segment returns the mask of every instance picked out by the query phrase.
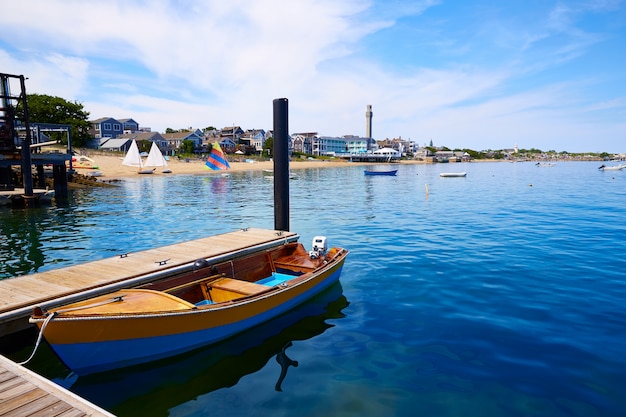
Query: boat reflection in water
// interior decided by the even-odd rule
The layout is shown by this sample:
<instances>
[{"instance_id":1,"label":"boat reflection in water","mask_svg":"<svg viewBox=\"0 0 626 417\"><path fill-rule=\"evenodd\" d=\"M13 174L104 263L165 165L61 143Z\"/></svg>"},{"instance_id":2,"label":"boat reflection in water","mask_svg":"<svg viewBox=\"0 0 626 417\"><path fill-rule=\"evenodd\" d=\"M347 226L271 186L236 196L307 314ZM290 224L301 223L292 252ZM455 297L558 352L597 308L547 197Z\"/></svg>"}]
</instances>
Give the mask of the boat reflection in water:
<instances>
[{"instance_id":1,"label":"boat reflection in water","mask_svg":"<svg viewBox=\"0 0 626 417\"><path fill-rule=\"evenodd\" d=\"M136 415L139 411L143 415L167 415L167 410L212 391L236 385L240 379L261 369L273 358L281 365L281 371L271 383L276 391L282 391L288 381L287 372L298 366L298 362L287 357L287 350L295 342L309 339L319 335L335 325L326 321L345 317L342 312L349 304L343 293L341 285L338 281L328 289L290 312L221 343L172 358L118 370L78 377L72 374L63 380L54 380L64 386L72 385L70 390L117 415Z\"/></svg>"}]
</instances>

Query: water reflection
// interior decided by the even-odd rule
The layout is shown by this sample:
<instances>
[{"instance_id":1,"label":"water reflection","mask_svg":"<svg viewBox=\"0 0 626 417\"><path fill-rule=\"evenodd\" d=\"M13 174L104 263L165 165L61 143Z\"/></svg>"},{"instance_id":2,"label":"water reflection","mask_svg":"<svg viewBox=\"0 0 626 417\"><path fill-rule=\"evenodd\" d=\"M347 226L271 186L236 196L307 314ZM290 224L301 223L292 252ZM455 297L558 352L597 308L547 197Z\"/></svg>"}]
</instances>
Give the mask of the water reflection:
<instances>
[{"instance_id":1,"label":"water reflection","mask_svg":"<svg viewBox=\"0 0 626 417\"><path fill-rule=\"evenodd\" d=\"M40 216L39 213L42 209L36 208L32 208L27 210L2 210L2 215L0 218L0 249L0 279L22 274L23 270L35 271L39 269L44 263L45 258L42 249L41 236L42 232L39 220Z\"/></svg>"},{"instance_id":2,"label":"water reflection","mask_svg":"<svg viewBox=\"0 0 626 417\"><path fill-rule=\"evenodd\" d=\"M275 391L282 391L282 383L286 376L289 367L291 366L298 367L298 362L291 359L286 355L286 349L293 346L292 342L288 342L276 356L276 360L281 367L281 372L278 380L275 386Z\"/></svg>"},{"instance_id":3,"label":"water reflection","mask_svg":"<svg viewBox=\"0 0 626 417\"><path fill-rule=\"evenodd\" d=\"M265 367L273 357L281 366L280 374L276 376L275 389L280 392L288 381L287 371L291 366L296 367L297 362L287 357L285 352L296 341L303 341L319 335L333 326L328 320L345 317L342 312L349 304L343 293L341 284L337 283L321 294L296 309L265 324L257 327L223 343L174 358L135 367L77 378L72 374L62 379L56 377L55 382L65 386L72 385L70 390L119 416L135 416L140 410L142 415L163 416L168 415L168 410L212 391L236 385L240 379Z\"/></svg>"}]
</instances>

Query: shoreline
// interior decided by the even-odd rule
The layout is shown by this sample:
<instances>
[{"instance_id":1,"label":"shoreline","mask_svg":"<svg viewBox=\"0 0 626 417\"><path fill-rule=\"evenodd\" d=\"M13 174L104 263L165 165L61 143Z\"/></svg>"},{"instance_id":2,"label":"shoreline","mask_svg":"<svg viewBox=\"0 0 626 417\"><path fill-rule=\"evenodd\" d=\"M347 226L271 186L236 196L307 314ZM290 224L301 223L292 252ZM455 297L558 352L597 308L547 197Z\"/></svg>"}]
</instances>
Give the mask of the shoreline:
<instances>
[{"instance_id":1,"label":"shoreline","mask_svg":"<svg viewBox=\"0 0 626 417\"><path fill-rule=\"evenodd\" d=\"M163 167L157 167L152 175L220 175L226 173L252 171L271 170L275 167L272 160L248 162L229 161L230 169L225 171L216 171L206 168L205 160L197 159L180 160L171 158L168 162L168 168L173 172L169 173L162 173ZM100 182L109 182L145 175L137 173L137 168L122 165L122 156L102 155L89 155L94 162L87 168L81 164L74 162L73 169L78 174L96 179ZM347 167L357 164L364 166L371 165L373 163L353 163L342 159L322 160L299 160L295 159L290 161L290 170L313 168ZM392 164L428 164L432 162L418 161L401 161ZM98 172L102 175L92 175Z\"/></svg>"},{"instance_id":2,"label":"shoreline","mask_svg":"<svg viewBox=\"0 0 626 417\"><path fill-rule=\"evenodd\" d=\"M172 173L163 173L164 166L156 168L153 175L221 175L225 173L252 171L273 170L274 166L273 161L269 160L248 162L242 159L229 162L231 169L224 171L215 171L207 168L204 159L184 159L170 158L167 169L171 169ZM123 155L110 155L92 154L88 156L93 160L92 166L80 166L83 165L74 161L73 168L76 174L94 179L103 183L118 181L139 176L137 168L122 165ZM437 164L430 161L408 160L401 160L393 163L351 162L339 158L322 160L316 159L290 159L290 170L313 168L332 168L353 166L394 165ZM469 163L485 162L489 163L498 162L514 162L509 160L481 159ZM453 166L457 164L463 164L468 162L451 162L445 165ZM531 164L537 161L526 161Z\"/></svg>"}]
</instances>

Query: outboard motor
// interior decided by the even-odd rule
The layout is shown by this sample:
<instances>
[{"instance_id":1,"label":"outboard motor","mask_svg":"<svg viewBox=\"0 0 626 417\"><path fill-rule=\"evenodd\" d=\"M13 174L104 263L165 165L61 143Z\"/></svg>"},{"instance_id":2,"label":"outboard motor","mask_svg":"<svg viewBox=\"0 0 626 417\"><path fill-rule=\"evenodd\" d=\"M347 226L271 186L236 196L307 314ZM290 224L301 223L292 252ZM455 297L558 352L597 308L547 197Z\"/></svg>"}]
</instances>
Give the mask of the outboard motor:
<instances>
[{"instance_id":1,"label":"outboard motor","mask_svg":"<svg viewBox=\"0 0 626 417\"><path fill-rule=\"evenodd\" d=\"M324 236L314 236L312 243L312 249L309 253L311 259L315 259L326 254L327 248L327 238Z\"/></svg>"}]
</instances>

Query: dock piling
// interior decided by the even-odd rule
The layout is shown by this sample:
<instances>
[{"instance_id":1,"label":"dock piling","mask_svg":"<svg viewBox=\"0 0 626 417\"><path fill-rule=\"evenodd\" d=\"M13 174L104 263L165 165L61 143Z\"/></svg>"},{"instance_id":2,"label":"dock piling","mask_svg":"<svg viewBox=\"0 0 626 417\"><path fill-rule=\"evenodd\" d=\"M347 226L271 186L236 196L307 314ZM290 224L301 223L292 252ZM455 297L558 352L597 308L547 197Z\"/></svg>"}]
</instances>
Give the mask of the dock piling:
<instances>
[{"instance_id":1,"label":"dock piling","mask_svg":"<svg viewBox=\"0 0 626 417\"><path fill-rule=\"evenodd\" d=\"M288 144L289 140L288 127L288 99L284 98L280 98L273 101L273 127L274 131L273 144L274 176L274 202L275 230L289 231L289 148Z\"/></svg>"}]
</instances>

